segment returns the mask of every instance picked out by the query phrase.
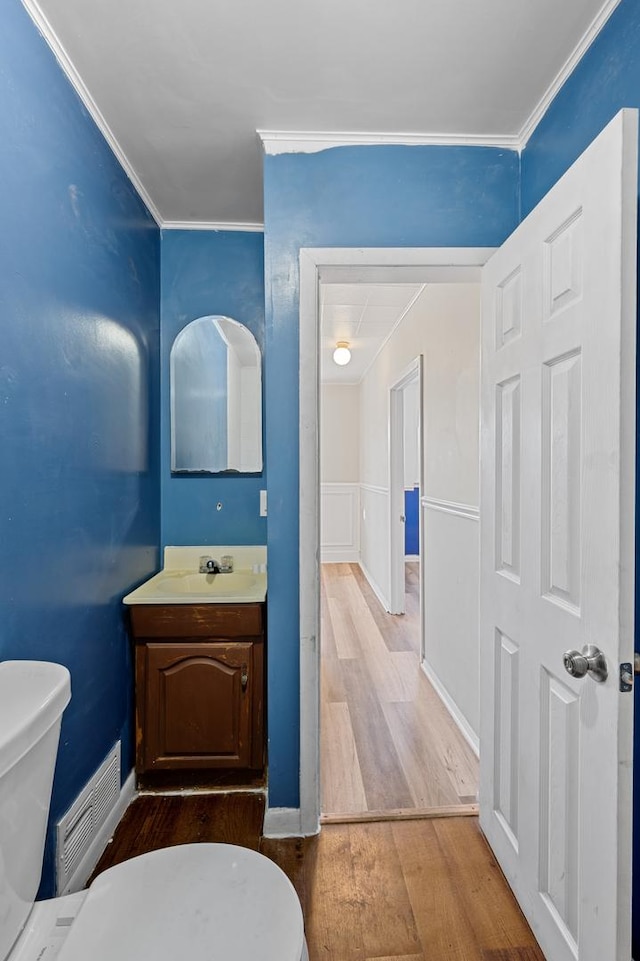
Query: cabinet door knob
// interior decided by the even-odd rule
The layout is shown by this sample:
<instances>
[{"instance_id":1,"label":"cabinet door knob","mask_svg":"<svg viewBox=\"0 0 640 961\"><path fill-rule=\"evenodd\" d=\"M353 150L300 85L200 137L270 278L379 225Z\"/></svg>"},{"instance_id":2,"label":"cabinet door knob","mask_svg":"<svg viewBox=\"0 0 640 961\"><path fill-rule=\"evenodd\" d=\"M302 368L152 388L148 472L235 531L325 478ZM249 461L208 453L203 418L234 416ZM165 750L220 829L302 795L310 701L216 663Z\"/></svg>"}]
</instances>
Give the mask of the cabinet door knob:
<instances>
[{"instance_id":1,"label":"cabinet door knob","mask_svg":"<svg viewBox=\"0 0 640 961\"><path fill-rule=\"evenodd\" d=\"M241 685L243 692L247 690L246 689L248 684L248 674L247 665L243 665L241 675Z\"/></svg>"}]
</instances>

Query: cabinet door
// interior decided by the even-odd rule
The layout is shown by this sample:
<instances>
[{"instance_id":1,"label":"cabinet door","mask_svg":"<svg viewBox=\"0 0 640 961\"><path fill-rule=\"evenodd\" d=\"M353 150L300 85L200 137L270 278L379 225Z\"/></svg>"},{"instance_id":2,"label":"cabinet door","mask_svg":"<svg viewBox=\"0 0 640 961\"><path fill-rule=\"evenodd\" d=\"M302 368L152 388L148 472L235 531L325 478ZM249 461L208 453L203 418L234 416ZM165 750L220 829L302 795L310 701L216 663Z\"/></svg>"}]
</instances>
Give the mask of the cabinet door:
<instances>
[{"instance_id":1,"label":"cabinet door","mask_svg":"<svg viewBox=\"0 0 640 961\"><path fill-rule=\"evenodd\" d=\"M194 643L150 643L146 645L146 670L144 766L146 770L248 767L251 756L251 714L253 675L253 643L198 642Z\"/></svg>"}]
</instances>

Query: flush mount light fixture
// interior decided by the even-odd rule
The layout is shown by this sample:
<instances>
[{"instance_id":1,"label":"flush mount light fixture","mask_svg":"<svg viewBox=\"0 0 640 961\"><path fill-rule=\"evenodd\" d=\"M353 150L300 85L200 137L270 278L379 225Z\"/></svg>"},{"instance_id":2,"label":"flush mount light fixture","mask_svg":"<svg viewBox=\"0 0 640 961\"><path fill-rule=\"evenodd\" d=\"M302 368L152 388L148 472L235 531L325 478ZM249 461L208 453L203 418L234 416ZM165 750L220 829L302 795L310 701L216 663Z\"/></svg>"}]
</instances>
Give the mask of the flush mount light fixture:
<instances>
[{"instance_id":1,"label":"flush mount light fixture","mask_svg":"<svg viewBox=\"0 0 640 961\"><path fill-rule=\"evenodd\" d=\"M351 361L351 353L348 342L340 341L336 343L336 347L333 353L333 359L336 364L340 366L345 366Z\"/></svg>"}]
</instances>

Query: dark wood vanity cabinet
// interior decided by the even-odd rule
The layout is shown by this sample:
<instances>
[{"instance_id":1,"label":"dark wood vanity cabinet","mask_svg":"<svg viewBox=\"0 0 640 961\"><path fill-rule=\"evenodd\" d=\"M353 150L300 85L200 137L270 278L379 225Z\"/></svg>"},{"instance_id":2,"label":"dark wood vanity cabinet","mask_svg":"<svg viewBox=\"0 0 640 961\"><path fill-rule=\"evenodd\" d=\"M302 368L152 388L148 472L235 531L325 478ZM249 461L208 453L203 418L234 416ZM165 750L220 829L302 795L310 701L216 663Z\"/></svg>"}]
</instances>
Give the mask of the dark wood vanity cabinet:
<instances>
[{"instance_id":1,"label":"dark wood vanity cabinet","mask_svg":"<svg viewBox=\"0 0 640 961\"><path fill-rule=\"evenodd\" d=\"M182 782L178 772L184 772L184 784L211 782L206 772L234 771L257 772L263 770L264 746L264 617L263 604L230 605L141 605L131 607L131 624L135 645L136 710L136 767L140 784Z\"/></svg>"}]
</instances>

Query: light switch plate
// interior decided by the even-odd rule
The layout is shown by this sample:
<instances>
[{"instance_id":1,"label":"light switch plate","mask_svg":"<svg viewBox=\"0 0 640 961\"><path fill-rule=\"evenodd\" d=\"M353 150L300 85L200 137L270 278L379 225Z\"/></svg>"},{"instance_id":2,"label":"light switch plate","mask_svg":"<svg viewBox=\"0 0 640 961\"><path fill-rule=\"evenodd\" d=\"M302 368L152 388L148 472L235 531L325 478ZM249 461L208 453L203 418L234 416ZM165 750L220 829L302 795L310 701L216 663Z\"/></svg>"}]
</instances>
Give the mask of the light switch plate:
<instances>
[{"instance_id":1,"label":"light switch plate","mask_svg":"<svg viewBox=\"0 0 640 961\"><path fill-rule=\"evenodd\" d=\"M267 490L260 490L260 509L259 514L262 518L267 516Z\"/></svg>"}]
</instances>

